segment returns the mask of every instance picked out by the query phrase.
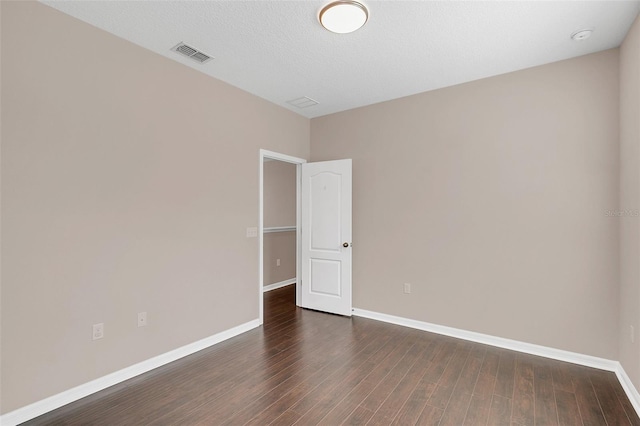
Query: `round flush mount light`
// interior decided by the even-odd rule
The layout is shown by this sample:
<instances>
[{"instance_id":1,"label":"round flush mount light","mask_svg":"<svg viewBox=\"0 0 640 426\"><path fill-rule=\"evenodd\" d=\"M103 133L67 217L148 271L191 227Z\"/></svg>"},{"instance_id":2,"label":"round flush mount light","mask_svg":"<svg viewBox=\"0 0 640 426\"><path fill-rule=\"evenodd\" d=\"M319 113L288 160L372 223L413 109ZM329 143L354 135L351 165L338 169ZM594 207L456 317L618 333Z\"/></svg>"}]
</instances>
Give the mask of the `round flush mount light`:
<instances>
[{"instance_id":1,"label":"round flush mount light","mask_svg":"<svg viewBox=\"0 0 640 426\"><path fill-rule=\"evenodd\" d=\"M320 13L319 20L323 27L332 32L343 34L355 31L362 27L368 21L368 9L363 5L355 1L334 1L323 8Z\"/></svg>"},{"instance_id":2,"label":"round flush mount light","mask_svg":"<svg viewBox=\"0 0 640 426\"><path fill-rule=\"evenodd\" d=\"M571 36L571 39L575 41L580 41L588 39L591 35L592 35L593 31L592 29L585 29L574 32Z\"/></svg>"}]
</instances>

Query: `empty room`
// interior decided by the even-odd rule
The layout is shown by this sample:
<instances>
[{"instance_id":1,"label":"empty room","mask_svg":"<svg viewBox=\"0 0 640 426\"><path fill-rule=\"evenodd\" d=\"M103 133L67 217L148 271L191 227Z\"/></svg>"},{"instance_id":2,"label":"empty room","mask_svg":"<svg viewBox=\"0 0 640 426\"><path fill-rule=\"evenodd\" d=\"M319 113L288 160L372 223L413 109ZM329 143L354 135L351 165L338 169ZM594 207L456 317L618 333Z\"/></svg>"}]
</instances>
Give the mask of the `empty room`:
<instances>
[{"instance_id":1,"label":"empty room","mask_svg":"<svg viewBox=\"0 0 640 426\"><path fill-rule=\"evenodd\" d=\"M640 0L546 1L315 1L85 1L0 1L0 226L0 425L365 425L640 425Z\"/></svg>"}]
</instances>

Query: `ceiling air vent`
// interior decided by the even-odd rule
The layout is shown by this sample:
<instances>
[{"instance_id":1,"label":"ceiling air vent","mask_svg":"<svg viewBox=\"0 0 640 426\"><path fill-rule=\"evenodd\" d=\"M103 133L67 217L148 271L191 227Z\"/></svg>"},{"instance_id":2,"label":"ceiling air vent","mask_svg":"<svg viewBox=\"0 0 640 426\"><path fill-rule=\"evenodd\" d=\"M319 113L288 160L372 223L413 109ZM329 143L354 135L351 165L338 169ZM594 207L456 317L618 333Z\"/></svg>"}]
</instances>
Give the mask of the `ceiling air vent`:
<instances>
[{"instance_id":1,"label":"ceiling air vent","mask_svg":"<svg viewBox=\"0 0 640 426\"><path fill-rule=\"evenodd\" d=\"M303 97L299 98L287 101L287 103L288 103L300 109L310 107L318 104L319 102L307 97Z\"/></svg>"},{"instance_id":2,"label":"ceiling air vent","mask_svg":"<svg viewBox=\"0 0 640 426\"><path fill-rule=\"evenodd\" d=\"M172 50L190 58L200 63L205 63L214 58L196 49L181 42L175 46L170 50Z\"/></svg>"}]
</instances>

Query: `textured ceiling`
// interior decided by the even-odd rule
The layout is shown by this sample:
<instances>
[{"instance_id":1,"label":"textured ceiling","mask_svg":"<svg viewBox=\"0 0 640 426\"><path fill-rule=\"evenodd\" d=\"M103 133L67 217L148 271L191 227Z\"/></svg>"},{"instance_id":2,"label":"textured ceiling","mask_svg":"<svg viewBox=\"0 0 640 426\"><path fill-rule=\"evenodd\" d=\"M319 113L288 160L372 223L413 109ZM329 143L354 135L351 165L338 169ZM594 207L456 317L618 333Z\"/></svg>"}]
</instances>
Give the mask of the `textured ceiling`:
<instances>
[{"instance_id":1,"label":"textured ceiling","mask_svg":"<svg viewBox=\"0 0 640 426\"><path fill-rule=\"evenodd\" d=\"M317 21L317 13L328 1L42 1L52 7L146 48L310 118L595 52L619 46L640 9L640 1L362 1L370 11L369 21L363 28L351 34L334 34L323 29ZM216 58L202 65L169 49L182 41ZM317 100L319 104L300 110L286 102L304 96ZM595 30L591 38L580 42L571 41L570 36L575 30L590 28Z\"/></svg>"}]
</instances>

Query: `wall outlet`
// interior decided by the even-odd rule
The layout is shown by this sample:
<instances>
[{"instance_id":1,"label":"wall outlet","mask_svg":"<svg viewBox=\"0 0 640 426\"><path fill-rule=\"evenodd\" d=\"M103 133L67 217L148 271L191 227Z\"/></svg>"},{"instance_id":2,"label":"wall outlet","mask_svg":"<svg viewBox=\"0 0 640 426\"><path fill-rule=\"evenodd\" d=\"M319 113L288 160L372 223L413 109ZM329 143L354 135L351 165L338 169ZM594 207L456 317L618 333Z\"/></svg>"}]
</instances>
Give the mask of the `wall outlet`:
<instances>
[{"instance_id":1,"label":"wall outlet","mask_svg":"<svg viewBox=\"0 0 640 426\"><path fill-rule=\"evenodd\" d=\"M247 228L246 229L246 237L249 238L253 238L257 237L257 227L249 227Z\"/></svg>"},{"instance_id":2,"label":"wall outlet","mask_svg":"<svg viewBox=\"0 0 640 426\"><path fill-rule=\"evenodd\" d=\"M142 327L147 326L147 313L145 312L141 312L139 313L138 314L138 319L137 321L138 327Z\"/></svg>"},{"instance_id":3,"label":"wall outlet","mask_svg":"<svg viewBox=\"0 0 640 426\"><path fill-rule=\"evenodd\" d=\"M96 340L101 339L104 337L104 324L102 323L97 323L99 324L94 324L92 330L92 340Z\"/></svg>"},{"instance_id":4,"label":"wall outlet","mask_svg":"<svg viewBox=\"0 0 640 426\"><path fill-rule=\"evenodd\" d=\"M630 325L630 342L633 343L635 342L635 333L634 326L632 325Z\"/></svg>"},{"instance_id":5,"label":"wall outlet","mask_svg":"<svg viewBox=\"0 0 640 426\"><path fill-rule=\"evenodd\" d=\"M409 283L404 283L404 293L406 294L410 294L411 292L411 284Z\"/></svg>"},{"instance_id":6,"label":"wall outlet","mask_svg":"<svg viewBox=\"0 0 640 426\"><path fill-rule=\"evenodd\" d=\"M276 259L276 266L278 266L278 268L281 264L281 260L280 259Z\"/></svg>"}]
</instances>

